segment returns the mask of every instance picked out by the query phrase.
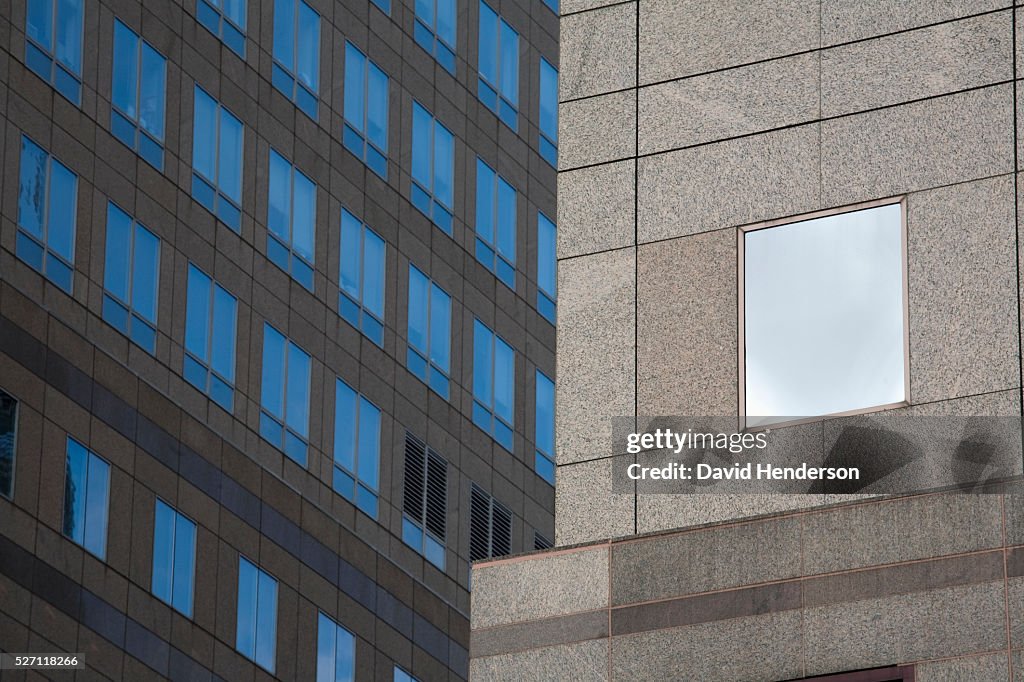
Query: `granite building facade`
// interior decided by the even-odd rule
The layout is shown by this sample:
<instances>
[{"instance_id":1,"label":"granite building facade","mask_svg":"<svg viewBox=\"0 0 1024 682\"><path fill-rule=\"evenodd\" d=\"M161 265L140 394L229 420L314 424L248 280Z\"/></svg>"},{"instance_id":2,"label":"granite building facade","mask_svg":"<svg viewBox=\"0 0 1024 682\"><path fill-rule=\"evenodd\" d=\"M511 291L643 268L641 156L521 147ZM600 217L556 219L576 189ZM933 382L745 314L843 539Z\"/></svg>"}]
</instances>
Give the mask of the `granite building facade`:
<instances>
[{"instance_id":1,"label":"granite building facade","mask_svg":"<svg viewBox=\"0 0 1024 682\"><path fill-rule=\"evenodd\" d=\"M563 4L559 192L559 285L556 542L553 550L477 564L474 572L470 671L475 679L915 680L1023 680L1024 506L1015 494L862 496L631 493L613 485L612 419L631 416L642 431L648 417L664 415L744 415L744 304L739 247L753 226L782 224L879 203L903 208L907 385L892 415L1021 415L1019 208L1021 11L1010 0L888 3L827 0L731 3L655 0L615 3L589 0ZM828 418L800 427L820 438Z\"/></svg>"},{"instance_id":2,"label":"granite building facade","mask_svg":"<svg viewBox=\"0 0 1024 682\"><path fill-rule=\"evenodd\" d=\"M113 679L454 680L468 677L470 560L535 549L553 536L553 428L558 25L557 6L546 0L336 0L170 0L164 1L12 0L0 3L0 257L0 652L81 652L85 663L75 673L3 670L2 679Z\"/></svg>"}]
</instances>

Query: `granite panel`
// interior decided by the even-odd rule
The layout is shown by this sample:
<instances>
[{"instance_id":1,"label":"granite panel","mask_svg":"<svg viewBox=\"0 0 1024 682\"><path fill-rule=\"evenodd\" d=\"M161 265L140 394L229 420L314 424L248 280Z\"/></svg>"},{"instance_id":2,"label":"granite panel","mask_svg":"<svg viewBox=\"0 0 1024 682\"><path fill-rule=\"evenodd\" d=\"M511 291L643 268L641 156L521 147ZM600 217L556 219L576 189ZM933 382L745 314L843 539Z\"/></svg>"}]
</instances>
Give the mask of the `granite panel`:
<instances>
[{"instance_id":1,"label":"granite panel","mask_svg":"<svg viewBox=\"0 0 1024 682\"><path fill-rule=\"evenodd\" d=\"M634 156L636 152L636 90L627 90L563 103L559 108L559 139L558 160L559 170L565 170Z\"/></svg>"},{"instance_id":2,"label":"granite panel","mask_svg":"<svg viewBox=\"0 0 1024 682\"><path fill-rule=\"evenodd\" d=\"M634 212L635 160L629 160L558 173L558 189L557 254L560 259L629 246L634 243Z\"/></svg>"},{"instance_id":3,"label":"granite panel","mask_svg":"<svg viewBox=\"0 0 1024 682\"><path fill-rule=\"evenodd\" d=\"M487 680L493 682L522 682L526 680L584 680L599 682L608 679L608 645L606 640L595 640L578 643L568 644L470 660L470 678L476 680Z\"/></svg>"},{"instance_id":4,"label":"granite panel","mask_svg":"<svg viewBox=\"0 0 1024 682\"><path fill-rule=\"evenodd\" d=\"M1008 389L1019 384L1018 329L1016 318L1016 290L1014 180L1010 175L911 194L908 201L908 250L909 272L911 397L914 403L929 402Z\"/></svg>"},{"instance_id":5,"label":"granite panel","mask_svg":"<svg viewBox=\"0 0 1024 682\"><path fill-rule=\"evenodd\" d=\"M779 513L852 501L856 496L842 495L777 494L639 494L637 501L637 518L638 532L645 533L710 523L734 520L774 513Z\"/></svg>"},{"instance_id":6,"label":"granite panel","mask_svg":"<svg viewBox=\"0 0 1024 682\"><path fill-rule=\"evenodd\" d=\"M831 117L1013 79L1013 48L1011 11L994 13L829 49L821 51L821 98L822 116Z\"/></svg>"},{"instance_id":7,"label":"granite panel","mask_svg":"<svg viewBox=\"0 0 1024 682\"><path fill-rule=\"evenodd\" d=\"M635 532L634 515L634 496L627 494L612 494L611 458L559 466L557 473L558 484L555 493L555 510L557 519L555 544L561 546L629 535Z\"/></svg>"},{"instance_id":8,"label":"granite panel","mask_svg":"<svg viewBox=\"0 0 1024 682\"><path fill-rule=\"evenodd\" d=\"M819 56L813 52L643 87L639 91L639 153L645 154L705 143L810 121L819 117Z\"/></svg>"},{"instance_id":9,"label":"granite panel","mask_svg":"<svg viewBox=\"0 0 1024 682\"><path fill-rule=\"evenodd\" d=\"M855 3L844 0L821 0L821 37L823 45L829 45L872 37L955 19L989 11L1010 5L1009 0L861 0Z\"/></svg>"},{"instance_id":10,"label":"granite panel","mask_svg":"<svg viewBox=\"0 0 1024 682\"><path fill-rule=\"evenodd\" d=\"M634 87L636 82L636 2L627 2L564 17L560 23L560 60L559 99L563 101Z\"/></svg>"},{"instance_id":11,"label":"granite panel","mask_svg":"<svg viewBox=\"0 0 1024 682\"><path fill-rule=\"evenodd\" d=\"M606 609L568 616L564 616L473 631L471 635L471 655L475 658L479 658L506 653L608 637L609 618Z\"/></svg>"},{"instance_id":12,"label":"granite panel","mask_svg":"<svg viewBox=\"0 0 1024 682\"><path fill-rule=\"evenodd\" d=\"M916 666L915 673L915 682L995 682L1009 679L1009 659L1005 652L995 654L921 663Z\"/></svg>"},{"instance_id":13,"label":"granite panel","mask_svg":"<svg viewBox=\"0 0 1024 682\"><path fill-rule=\"evenodd\" d=\"M1013 94L1011 85L1000 85L826 121L821 124L821 175L822 201L825 206L836 206L1008 173L1013 169Z\"/></svg>"},{"instance_id":14,"label":"granite panel","mask_svg":"<svg viewBox=\"0 0 1024 682\"><path fill-rule=\"evenodd\" d=\"M819 125L811 124L643 158L639 160L638 185L638 233L640 243L702 232L812 211L820 207L819 182Z\"/></svg>"},{"instance_id":15,"label":"granite panel","mask_svg":"<svg viewBox=\"0 0 1024 682\"><path fill-rule=\"evenodd\" d=\"M606 577L608 573L608 547L596 546L548 556L542 555L488 565L474 567L471 609L473 629L477 629L597 609L608 606L609 589Z\"/></svg>"},{"instance_id":16,"label":"granite panel","mask_svg":"<svg viewBox=\"0 0 1024 682\"><path fill-rule=\"evenodd\" d=\"M819 46L819 3L815 0L791 0L782 12L773 0L753 0L741 3L707 2L700 0L648 0L640 5L640 83L644 84L692 75L815 49ZM563 54L568 48L563 35Z\"/></svg>"}]
</instances>

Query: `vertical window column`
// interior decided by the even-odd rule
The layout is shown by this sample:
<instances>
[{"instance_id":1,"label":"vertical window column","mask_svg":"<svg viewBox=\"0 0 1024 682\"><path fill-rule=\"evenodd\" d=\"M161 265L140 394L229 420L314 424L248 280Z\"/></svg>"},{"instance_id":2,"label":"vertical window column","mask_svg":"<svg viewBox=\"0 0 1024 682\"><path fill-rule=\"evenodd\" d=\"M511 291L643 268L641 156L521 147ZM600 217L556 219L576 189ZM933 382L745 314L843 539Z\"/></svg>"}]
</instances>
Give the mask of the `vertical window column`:
<instances>
[{"instance_id":1,"label":"vertical window column","mask_svg":"<svg viewBox=\"0 0 1024 682\"><path fill-rule=\"evenodd\" d=\"M551 324L556 324L557 276L557 234L555 224L542 213L538 211L537 218L537 240L538 244L537 257L538 268L537 279L538 288L537 297L537 309Z\"/></svg>"},{"instance_id":2,"label":"vertical window column","mask_svg":"<svg viewBox=\"0 0 1024 682\"><path fill-rule=\"evenodd\" d=\"M120 21L115 19L114 28L111 121L111 132L121 141L159 171L163 168L166 85L166 59L137 34Z\"/></svg>"},{"instance_id":3,"label":"vertical window column","mask_svg":"<svg viewBox=\"0 0 1024 682\"><path fill-rule=\"evenodd\" d=\"M539 128L540 132L539 145L540 154L548 163L557 168L558 124L558 72L552 64L545 59L541 57L539 80Z\"/></svg>"},{"instance_id":4,"label":"vertical window column","mask_svg":"<svg viewBox=\"0 0 1024 682\"><path fill-rule=\"evenodd\" d=\"M198 268L189 263L186 308L185 352L183 370L184 378L230 413L233 407L237 313L237 299Z\"/></svg>"},{"instance_id":5,"label":"vertical window column","mask_svg":"<svg viewBox=\"0 0 1024 682\"><path fill-rule=\"evenodd\" d=\"M381 410L339 378L336 384L336 395L333 486L336 491L355 504L372 518L377 518L378 502L381 420Z\"/></svg>"},{"instance_id":6,"label":"vertical window column","mask_svg":"<svg viewBox=\"0 0 1024 682\"><path fill-rule=\"evenodd\" d=\"M386 245L380 236L347 210L342 208L339 311L341 317L379 346L383 347L385 291Z\"/></svg>"},{"instance_id":7,"label":"vertical window column","mask_svg":"<svg viewBox=\"0 0 1024 682\"><path fill-rule=\"evenodd\" d=\"M408 340L407 367L434 391L447 400L450 393L451 304L451 297L417 268L409 264Z\"/></svg>"},{"instance_id":8,"label":"vertical window column","mask_svg":"<svg viewBox=\"0 0 1024 682\"><path fill-rule=\"evenodd\" d=\"M514 397L515 385L514 379L515 353L511 347L479 320L474 320L473 419L475 424L494 438L506 450L513 452Z\"/></svg>"},{"instance_id":9,"label":"vertical window column","mask_svg":"<svg viewBox=\"0 0 1024 682\"><path fill-rule=\"evenodd\" d=\"M443 572L446 564L447 463L444 458L411 434L407 433L405 445L405 464L403 510L403 541L413 548Z\"/></svg>"},{"instance_id":10,"label":"vertical window column","mask_svg":"<svg viewBox=\"0 0 1024 682\"><path fill-rule=\"evenodd\" d=\"M16 253L19 258L44 275L68 294L72 293L74 262L74 247L76 227L77 175L50 155L26 136L22 136Z\"/></svg>"},{"instance_id":11,"label":"vertical window column","mask_svg":"<svg viewBox=\"0 0 1024 682\"><path fill-rule=\"evenodd\" d=\"M196 84L195 89L193 140L193 175L192 196L236 232L240 232L244 127L238 119Z\"/></svg>"},{"instance_id":12,"label":"vertical window column","mask_svg":"<svg viewBox=\"0 0 1024 682\"><path fill-rule=\"evenodd\" d=\"M361 51L346 40L344 86L344 120L343 143L351 152L364 161L369 168L382 178L387 178L387 150L389 77Z\"/></svg>"},{"instance_id":13,"label":"vertical window column","mask_svg":"<svg viewBox=\"0 0 1024 682\"><path fill-rule=\"evenodd\" d=\"M260 435L304 467L307 459L311 370L311 356L269 324L265 322L262 373Z\"/></svg>"},{"instance_id":14,"label":"vertical window column","mask_svg":"<svg viewBox=\"0 0 1024 682\"><path fill-rule=\"evenodd\" d=\"M317 649L316 682L352 682L355 678L355 636L322 612L319 611L317 629Z\"/></svg>"},{"instance_id":15,"label":"vertical window column","mask_svg":"<svg viewBox=\"0 0 1024 682\"><path fill-rule=\"evenodd\" d=\"M237 603L236 650L273 674L275 667L277 601L278 581L245 558L240 555Z\"/></svg>"},{"instance_id":16,"label":"vertical window column","mask_svg":"<svg viewBox=\"0 0 1024 682\"><path fill-rule=\"evenodd\" d=\"M160 239L113 203L108 201L108 210L104 280L103 319L151 354L155 353L157 308L158 304Z\"/></svg>"},{"instance_id":17,"label":"vertical window column","mask_svg":"<svg viewBox=\"0 0 1024 682\"><path fill-rule=\"evenodd\" d=\"M316 120L318 115L318 100L320 15L302 0L274 0L273 66L272 75L273 84L311 118Z\"/></svg>"},{"instance_id":18,"label":"vertical window column","mask_svg":"<svg viewBox=\"0 0 1024 682\"><path fill-rule=\"evenodd\" d=\"M193 612L193 592L195 561L196 533L196 524L158 498L155 506L152 587L153 594L190 619Z\"/></svg>"},{"instance_id":19,"label":"vertical window column","mask_svg":"<svg viewBox=\"0 0 1024 682\"><path fill-rule=\"evenodd\" d=\"M476 257L504 283L515 291L516 223L517 195L515 189L478 156L477 163L476 219Z\"/></svg>"},{"instance_id":20,"label":"vertical window column","mask_svg":"<svg viewBox=\"0 0 1024 682\"><path fill-rule=\"evenodd\" d=\"M311 292L314 288L314 258L316 207L316 184L272 148L269 157L268 237L267 248L268 258Z\"/></svg>"},{"instance_id":21,"label":"vertical window column","mask_svg":"<svg viewBox=\"0 0 1024 682\"><path fill-rule=\"evenodd\" d=\"M555 484L555 385L553 381L538 369L535 376L535 443L536 447L535 460L535 472L551 484Z\"/></svg>"},{"instance_id":22,"label":"vertical window column","mask_svg":"<svg viewBox=\"0 0 1024 682\"><path fill-rule=\"evenodd\" d=\"M105 558L107 531L110 476L110 464L69 436L66 447L66 468L62 530L64 535L101 559Z\"/></svg>"},{"instance_id":23,"label":"vertical window column","mask_svg":"<svg viewBox=\"0 0 1024 682\"><path fill-rule=\"evenodd\" d=\"M478 97L487 106L513 131L517 130L518 116L518 78L519 60L518 33L485 2L481 0L479 15L479 64Z\"/></svg>"},{"instance_id":24,"label":"vertical window column","mask_svg":"<svg viewBox=\"0 0 1024 682\"><path fill-rule=\"evenodd\" d=\"M414 101L412 145L412 175L411 195L412 203L448 235L452 235L454 168L454 136L419 103Z\"/></svg>"},{"instance_id":25,"label":"vertical window column","mask_svg":"<svg viewBox=\"0 0 1024 682\"><path fill-rule=\"evenodd\" d=\"M25 3L26 17L26 47L25 62L28 67L75 105L80 105L83 51L84 17L84 0L29 0Z\"/></svg>"},{"instance_id":26,"label":"vertical window column","mask_svg":"<svg viewBox=\"0 0 1024 682\"><path fill-rule=\"evenodd\" d=\"M418 44L436 59L439 64L454 76L456 72L456 25L457 17L456 0L415 0L415 12L414 37Z\"/></svg>"}]
</instances>

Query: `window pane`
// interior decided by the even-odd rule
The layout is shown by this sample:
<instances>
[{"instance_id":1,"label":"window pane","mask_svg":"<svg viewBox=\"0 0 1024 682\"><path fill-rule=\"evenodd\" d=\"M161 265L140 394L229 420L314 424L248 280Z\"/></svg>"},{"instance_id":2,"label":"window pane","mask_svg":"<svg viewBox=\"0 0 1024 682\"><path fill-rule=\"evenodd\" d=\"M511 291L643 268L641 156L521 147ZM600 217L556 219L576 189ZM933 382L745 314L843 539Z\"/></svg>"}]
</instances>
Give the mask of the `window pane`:
<instances>
[{"instance_id":1,"label":"window pane","mask_svg":"<svg viewBox=\"0 0 1024 682\"><path fill-rule=\"evenodd\" d=\"M489 408L492 404L492 385L493 357L492 353L493 335L483 324L475 319L474 326L473 393L475 398Z\"/></svg>"},{"instance_id":2,"label":"window pane","mask_svg":"<svg viewBox=\"0 0 1024 682\"><path fill-rule=\"evenodd\" d=\"M360 298L361 267L360 267L362 252L362 223L344 208L342 214L341 239L341 251L340 258L341 266L340 279L341 289L356 299Z\"/></svg>"},{"instance_id":3,"label":"window pane","mask_svg":"<svg viewBox=\"0 0 1024 682\"><path fill-rule=\"evenodd\" d=\"M355 637L343 628L337 627L336 654L335 679L339 682L353 682L355 674Z\"/></svg>"},{"instance_id":4,"label":"window pane","mask_svg":"<svg viewBox=\"0 0 1024 682\"><path fill-rule=\"evenodd\" d=\"M274 0L273 27L273 57L290 71L294 71L295 37L295 0Z\"/></svg>"},{"instance_id":5,"label":"window pane","mask_svg":"<svg viewBox=\"0 0 1024 682\"><path fill-rule=\"evenodd\" d=\"M292 226L293 224L292 245L293 250L312 264L314 258L316 185L302 173L296 170L294 174L294 196Z\"/></svg>"},{"instance_id":6,"label":"window pane","mask_svg":"<svg viewBox=\"0 0 1024 682\"><path fill-rule=\"evenodd\" d=\"M288 366L287 389L286 423L295 432L304 438L308 435L309 415L309 395L311 364L310 356L293 343L288 343Z\"/></svg>"},{"instance_id":7,"label":"window pane","mask_svg":"<svg viewBox=\"0 0 1024 682\"><path fill-rule=\"evenodd\" d=\"M368 109L367 128L366 132L368 139L374 143L379 149L386 152L387 148L388 83L388 78L384 72L371 63L369 67Z\"/></svg>"},{"instance_id":8,"label":"window pane","mask_svg":"<svg viewBox=\"0 0 1024 682\"><path fill-rule=\"evenodd\" d=\"M14 472L18 400L0 390L0 495L13 496Z\"/></svg>"},{"instance_id":9,"label":"window pane","mask_svg":"<svg viewBox=\"0 0 1024 682\"><path fill-rule=\"evenodd\" d=\"M326 617L323 613L319 613L317 628L317 649L316 682L335 682L335 662L337 637L336 636L336 626L333 621Z\"/></svg>"},{"instance_id":10,"label":"window pane","mask_svg":"<svg viewBox=\"0 0 1024 682\"><path fill-rule=\"evenodd\" d=\"M558 73L551 64L542 58L540 68L540 130L553 141L557 140Z\"/></svg>"},{"instance_id":11,"label":"window pane","mask_svg":"<svg viewBox=\"0 0 1024 682\"><path fill-rule=\"evenodd\" d=\"M166 83L166 60L148 45L143 42L142 51L142 76L140 82L140 110L139 117L140 125L156 139L162 143L164 135L164 118Z\"/></svg>"},{"instance_id":12,"label":"window pane","mask_svg":"<svg viewBox=\"0 0 1024 682\"><path fill-rule=\"evenodd\" d=\"M357 416L357 395L355 391L339 378L336 383L335 435L334 456L336 462L351 472L355 472L355 467Z\"/></svg>"},{"instance_id":13,"label":"window pane","mask_svg":"<svg viewBox=\"0 0 1024 682\"><path fill-rule=\"evenodd\" d=\"M85 447L68 437L66 455L66 468L63 533L76 542L81 544L84 538L85 518L86 473L88 454Z\"/></svg>"},{"instance_id":14,"label":"window pane","mask_svg":"<svg viewBox=\"0 0 1024 682\"><path fill-rule=\"evenodd\" d=\"M536 377L536 430L535 439L538 449L551 457L554 452L554 408L555 388L553 382L545 375L537 370Z\"/></svg>"},{"instance_id":15,"label":"window pane","mask_svg":"<svg viewBox=\"0 0 1024 682\"><path fill-rule=\"evenodd\" d=\"M242 178L241 168L243 149L243 128L241 122L225 109L220 108L220 135L218 185L225 194L236 203L240 203Z\"/></svg>"},{"instance_id":16,"label":"window pane","mask_svg":"<svg viewBox=\"0 0 1024 682\"><path fill-rule=\"evenodd\" d=\"M451 298L439 287L433 284L431 288L430 325L430 361L447 373L449 371L451 324Z\"/></svg>"},{"instance_id":17,"label":"window pane","mask_svg":"<svg viewBox=\"0 0 1024 682\"><path fill-rule=\"evenodd\" d=\"M366 59L361 52L350 43L346 42L344 97L344 116L347 121L352 124L360 131L364 130L365 69Z\"/></svg>"},{"instance_id":18,"label":"window pane","mask_svg":"<svg viewBox=\"0 0 1024 682\"><path fill-rule=\"evenodd\" d=\"M244 29L246 25L246 13L245 0L223 0L222 6L226 15L239 27Z\"/></svg>"},{"instance_id":19,"label":"window pane","mask_svg":"<svg viewBox=\"0 0 1024 682\"><path fill-rule=\"evenodd\" d=\"M361 398L359 413L359 433L358 476L361 481L373 490L377 490L378 484L379 451L380 441L380 410L365 398Z\"/></svg>"},{"instance_id":20,"label":"window pane","mask_svg":"<svg viewBox=\"0 0 1024 682\"><path fill-rule=\"evenodd\" d=\"M554 299L556 291L556 231L555 226L543 213L538 213L538 285L546 293Z\"/></svg>"},{"instance_id":21,"label":"window pane","mask_svg":"<svg viewBox=\"0 0 1024 682\"><path fill-rule=\"evenodd\" d=\"M513 349L500 339L496 337L495 342L494 411L508 423L513 424L514 396L514 366L515 362Z\"/></svg>"},{"instance_id":22,"label":"window pane","mask_svg":"<svg viewBox=\"0 0 1024 682\"><path fill-rule=\"evenodd\" d=\"M498 183L498 224L497 247L499 252L510 262L514 262L516 250L516 191L500 177Z\"/></svg>"},{"instance_id":23,"label":"window pane","mask_svg":"<svg viewBox=\"0 0 1024 682\"><path fill-rule=\"evenodd\" d=\"M494 188L495 174L483 161L478 158L477 165L476 219L476 232L489 243L494 243Z\"/></svg>"},{"instance_id":24,"label":"window pane","mask_svg":"<svg viewBox=\"0 0 1024 682\"><path fill-rule=\"evenodd\" d=\"M427 340L428 328L427 324L428 308L428 278L416 268L410 264L409 273L408 340L410 345L426 355L428 349Z\"/></svg>"},{"instance_id":25,"label":"window pane","mask_svg":"<svg viewBox=\"0 0 1024 682\"><path fill-rule=\"evenodd\" d=\"M501 21L501 35L500 44L501 54L500 58L501 70L501 77L500 88L503 96L515 106L518 101L518 35L505 21Z\"/></svg>"},{"instance_id":26,"label":"window pane","mask_svg":"<svg viewBox=\"0 0 1024 682\"><path fill-rule=\"evenodd\" d=\"M289 223L291 212L291 181L292 167L282 156L272 149L269 155L268 228L286 244L291 242L290 236Z\"/></svg>"},{"instance_id":27,"label":"window pane","mask_svg":"<svg viewBox=\"0 0 1024 682\"><path fill-rule=\"evenodd\" d=\"M320 16L305 3L299 1L299 35L297 61L297 77L316 94L318 89L319 53L319 28Z\"/></svg>"},{"instance_id":28,"label":"window pane","mask_svg":"<svg viewBox=\"0 0 1024 682\"><path fill-rule=\"evenodd\" d=\"M175 521L174 561L173 574L173 585L172 590L174 607L186 615L191 615L193 599L193 584L196 525L181 514L177 514Z\"/></svg>"},{"instance_id":29,"label":"window pane","mask_svg":"<svg viewBox=\"0 0 1024 682\"><path fill-rule=\"evenodd\" d=\"M49 212L47 230L47 242L50 249L69 261L73 261L73 251L75 220L77 176L56 160L51 160L50 169Z\"/></svg>"},{"instance_id":30,"label":"window pane","mask_svg":"<svg viewBox=\"0 0 1024 682\"><path fill-rule=\"evenodd\" d=\"M104 264L104 288L125 302L129 302L129 265L131 245L132 223L131 218L123 211L112 203L108 203L108 212L105 259Z\"/></svg>"},{"instance_id":31,"label":"window pane","mask_svg":"<svg viewBox=\"0 0 1024 682\"><path fill-rule=\"evenodd\" d=\"M437 18L436 29L437 35L449 45L454 48L456 45L456 9L455 4L456 0L437 0Z\"/></svg>"},{"instance_id":32,"label":"window pane","mask_svg":"<svg viewBox=\"0 0 1024 682\"><path fill-rule=\"evenodd\" d=\"M430 192L432 184L430 178L431 166L431 140L432 118L428 112L415 101L413 106L412 157L412 178Z\"/></svg>"},{"instance_id":33,"label":"window pane","mask_svg":"<svg viewBox=\"0 0 1024 682\"><path fill-rule=\"evenodd\" d=\"M240 557L239 568L239 581L237 595L237 601L236 648L245 655L252 658L255 651L257 595L257 569L250 562Z\"/></svg>"},{"instance_id":34,"label":"window pane","mask_svg":"<svg viewBox=\"0 0 1024 682\"><path fill-rule=\"evenodd\" d=\"M172 557L174 549L174 534L175 526L173 510L164 503L158 499L155 506L152 590L154 595L166 602L170 603L172 594Z\"/></svg>"},{"instance_id":35,"label":"window pane","mask_svg":"<svg viewBox=\"0 0 1024 682\"><path fill-rule=\"evenodd\" d=\"M498 79L497 64L498 18L494 11L482 0L480 4L479 53L479 70L485 79L497 86Z\"/></svg>"},{"instance_id":36,"label":"window pane","mask_svg":"<svg viewBox=\"0 0 1024 682\"><path fill-rule=\"evenodd\" d=\"M113 104L133 120L137 117L136 104L136 89L138 81L138 36L118 20L114 20L114 27L112 97Z\"/></svg>"},{"instance_id":37,"label":"window pane","mask_svg":"<svg viewBox=\"0 0 1024 682\"><path fill-rule=\"evenodd\" d=\"M257 623L255 661L268 670L274 670L274 664L276 641L277 582L267 574L260 570L258 583Z\"/></svg>"},{"instance_id":38,"label":"window pane","mask_svg":"<svg viewBox=\"0 0 1024 682\"><path fill-rule=\"evenodd\" d=\"M26 7L26 34L47 50L52 50L52 35L53 31L52 16L53 0L27 0Z\"/></svg>"},{"instance_id":39,"label":"window pane","mask_svg":"<svg viewBox=\"0 0 1024 682\"><path fill-rule=\"evenodd\" d=\"M237 308L237 299L219 285L214 287L213 314L213 341L211 367L229 382L233 382L235 369L235 359Z\"/></svg>"},{"instance_id":40,"label":"window pane","mask_svg":"<svg viewBox=\"0 0 1024 682\"><path fill-rule=\"evenodd\" d=\"M90 453L88 460L85 502L85 526L83 544L87 550L102 558L105 554L108 506L109 474L109 465L98 457Z\"/></svg>"},{"instance_id":41,"label":"window pane","mask_svg":"<svg viewBox=\"0 0 1024 682\"><path fill-rule=\"evenodd\" d=\"M211 180L216 180L216 148L215 144L217 111L216 102L200 88L196 86L195 91L193 140L193 167L201 174Z\"/></svg>"},{"instance_id":42,"label":"window pane","mask_svg":"<svg viewBox=\"0 0 1024 682\"><path fill-rule=\"evenodd\" d=\"M263 364L262 370L261 403L262 407L278 418L283 418L284 367L285 357L285 338L269 324L265 324Z\"/></svg>"},{"instance_id":43,"label":"window pane","mask_svg":"<svg viewBox=\"0 0 1024 682\"><path fill-rule=\"evenodd\" d=\"M159 267L159 239L142 226L136 225L135 233L133 273L132 278L132 298L131 302L133 309L151 323L155 323L157 312L157 298Z\"/></svg>"},{"instance_id":44,"label":"window pane","mask_svg":"<svg viewBox=\"0 0 1024 682\"><path fill-rule=\"evenodd\" d=\"M747 424L766 423L787 418L815 416L900 402L905 399L902 221L901 206L894 204L744 233L744 309Z\"/></svg>"},{"instance_id":45,"label":"window pane","mask_svg":"<svg viewBox=\"0 0 1024 682\"><path fill-rule=\"evenodd\" d=\"M434 196L449 209L453 206L454 146L454 139L451 133L439 123L435 122L434 129Z\"/></svg>"},{"instance_id":46,"label":"window pane","mask_svg":"<svg viewBox=\"0 0 1024 682\"><path fill-rule=\"evenodd\" d=\"M208 326L210 312L209 307L211 279L190 263L188 274L186 310L185 348L191 353L204 361L208 360L207 353Z\"/></svg>"},{"instance_id":47,"label":"window pane","mask_svg":"<svg viewBox=\"0 0 1024 682\"><path fill-rule=\"evenodd\" d=\"M76 75L81 75L83 18L83 0L57 0L57 16L56 57Z\"/></svg>"},{"instance_id":48,"label":"window pane","mask_svg":"<svg viewBox=\"0 0 1024 682\"><path fill-rule=\"evenodd\" d=\"M40 239L43 237L43 227L45 219L47 154L44 150L23 135L21 157L18 222L20 226Z\"/></svg>"},{"instance_id":49,"label":"window pane","mask_svg":"<svg viewBox=\"0 0 1024 682\"><path fill-rule=\"evenodd\" d=\"M365 251L364 262L365 271L364 276L364 292L363 305L378 317L383 317L385 288L385 242L371 230L365 230L364 247Z\"/></svg>"}]
</instances>

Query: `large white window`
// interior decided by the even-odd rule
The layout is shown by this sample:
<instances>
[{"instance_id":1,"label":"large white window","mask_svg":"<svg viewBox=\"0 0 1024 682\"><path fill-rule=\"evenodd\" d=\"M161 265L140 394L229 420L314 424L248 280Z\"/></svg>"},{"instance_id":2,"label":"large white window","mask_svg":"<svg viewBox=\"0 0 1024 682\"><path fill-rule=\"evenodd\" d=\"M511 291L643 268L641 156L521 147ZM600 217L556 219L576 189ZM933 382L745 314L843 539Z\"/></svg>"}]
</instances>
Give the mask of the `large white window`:
<instances>
[{"instance_id":1,"label":"large white window","mask_svg":"<svg viewBox=\"0 0 1024 682\"><path fill-rule=\"evenodd\" d=\"M785 223L753 226L740 233L740 265L742 294L740 356L742 395L741 406L748 426L833 414L868 411L904 402L907 398L906 247L903 204L896 202Z\"/></svg>"}]
</instances>

